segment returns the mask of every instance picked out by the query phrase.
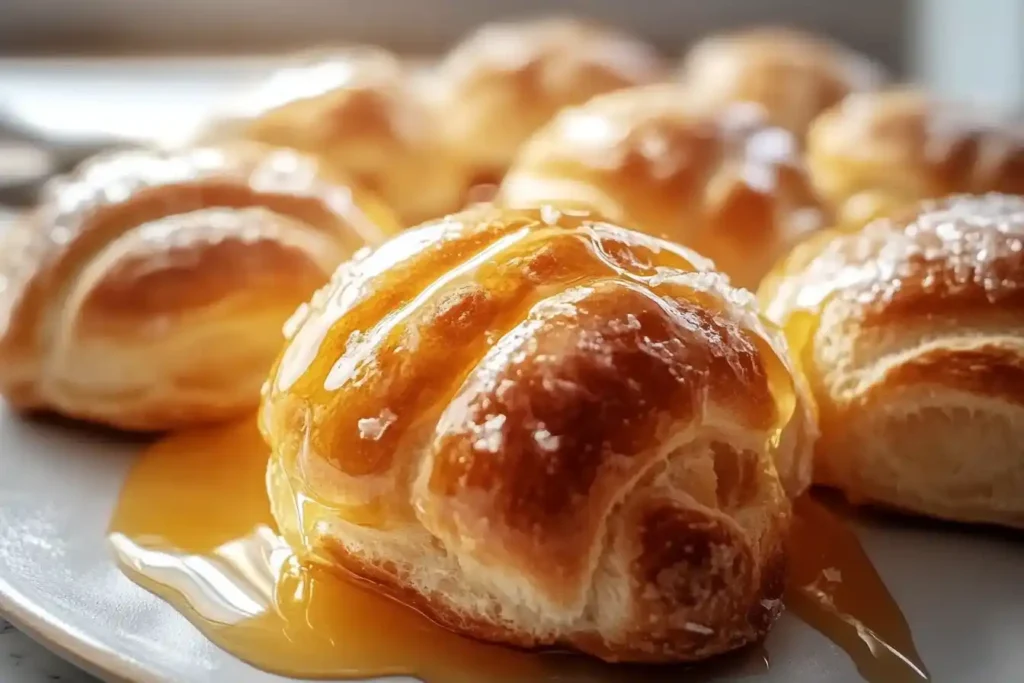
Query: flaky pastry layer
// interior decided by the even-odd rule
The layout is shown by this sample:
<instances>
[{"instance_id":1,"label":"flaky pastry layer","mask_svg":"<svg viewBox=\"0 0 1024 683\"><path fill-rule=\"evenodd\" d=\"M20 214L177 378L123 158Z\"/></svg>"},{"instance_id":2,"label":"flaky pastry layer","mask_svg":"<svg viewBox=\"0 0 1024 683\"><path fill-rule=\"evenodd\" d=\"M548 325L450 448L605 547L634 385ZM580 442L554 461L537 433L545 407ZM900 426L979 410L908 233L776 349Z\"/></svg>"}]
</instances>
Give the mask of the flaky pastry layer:
<instances>
[{"instance_id":1,"label":"flaky pastry layer","mask_svg":"<svg viewBox=\"0 0 1024 683\"><path fill-rule=\"evenodd\" d=\"M978 106L935 99L915 90L896 89L853 95L819 116L808 135L807 161L815 185L845 226L860 227L871 219L912 207L921 200L945 197L955 193L982 194L992 192L1024 195L1024 122L990 112Z\"/></svg>"},{"instance_id":2,"label":"flaky pastry layer","mask_svg":"<svg viewBox=\"0 0 1024 683\"><path fill-rule=\"evenodd\" d=\"M608 27L575 19L550 18L539 20L489 23L477 29L449 52L431 77L429 87L436 106L442 113L441 121L446 141L460 159L483 182L498 183L523 143L562 108L580 104L599 94L664 79L666 68L652 47L635 38Z\"/></svg>"},{"instance_id":3,"label":"flaky pastry layer","mask_svg":"<svg viewBox=\"0 0 1024 683\"><path fill-rule=\"evenodd\" d=\"M708 108L683 85L665 84L618 91L592 99L582 106L566 109L525 145L501 187L498 200L510 206L534 206L549 203L590 207L621 224L687 245L708 257L738 285L753 289L767 269L797 240L821 226L823 219L802 162L795 136L768 123L763 107L748 103Z\"/></svg>"},{"instance_id":4,"label":"flaky pastry layer","mask_svg":"<svg viewBox=\"0 0 1024 683\"><path fill-rule=\"evenodd\" d=\"M752 102L763 105L771 122L788 130L802 140L815 117L851 93L875 90L886 81L884 70L865 56L825 38L793 29L768 26L742 30L711 36L696 44L685 56L680 76L694 97L705 105L721 107L738 102Z\"/></svg>"},{"instance_id":5,"label":"flaky pastry layer","mask_svg":"<svg viewBox=\"0 0 1024 683\"><path fill-rule=\"evenodd\" d=\"M852 499L954 520L1024 527L1024 324L1024 198L1004 195L960 196L922 204L898 218L878 220L859 230L821 234L795 250L764 283L758 295L767 315L785 328L796 360L804 368L819 407L822 433L816 455L815 480L842 490Z\"/></svg>"},{"instance_id":6,"label":"flaky pastry layer","mask_svg":"<svg viewBox=\"0 0 1024 683\"><path fill-rule=\"evenodd\" d=\"M167 152L140 150L113 152L88 161L72 175L51 182L39 207L0 238L0 391L17 407L28 410L50 410L124 429L159 430L224 419L252 409L259 401L259 387L278 350L280 327L297 305L327 280L335 265L366 243L377 243L396 230L397 223L384 208L344 180L322 170L315 160L290 151L247 143Z\"/></svg>"},{"instance_id":7,"label":"flaky pastry layer","mask_svg":"<svg viewBox=\"0 0 1024 683\"><path fill-rule=\"evenodd\" d=\"M292 148L317 157L324 164L378 195L410 225L458 210L463 203L472 172L459 163L443 139L441 117L447 114L432 107L414 69L383 49L360 46L303 54L284 64L213 116L196 137L202 142L245 139Z\"/></svg>"},{"instance_id":8,"label":"flaky pastry layer","mask_svg":"<svg viewBox=\"0 0 1024 683\"><path fill-rule=\"evenodd\" d=\"M530 647L571 646L610 660L664 661L701 659L757 639L767 631L779 611L790 494L806 488L815 421L802 380L791 372L782 336L759 317L751 296L728 285L705 259L684 248L577 213L546 209L521 211L482 208L426 224L346 263L289 325L289 342L267 384L260 424L273 452L267 480L274 514L285 537L306 558L363 576L452 629L478 637Z\"/></svg>"}]
</instances>

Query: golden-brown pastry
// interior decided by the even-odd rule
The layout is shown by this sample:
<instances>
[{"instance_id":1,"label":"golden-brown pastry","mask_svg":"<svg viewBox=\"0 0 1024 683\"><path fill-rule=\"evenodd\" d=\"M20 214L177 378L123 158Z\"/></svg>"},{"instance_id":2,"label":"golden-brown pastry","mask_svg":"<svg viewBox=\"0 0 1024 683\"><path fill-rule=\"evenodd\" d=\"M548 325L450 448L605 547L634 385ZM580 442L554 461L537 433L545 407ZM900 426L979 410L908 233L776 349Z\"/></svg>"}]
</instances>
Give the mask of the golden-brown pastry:
<instances>
[{"instance_id":1,"label":"golden-brown pastry","mask_svg":"<svg viewBox=\"0 0 1024 683\"><path fill-rule=\"evenodd\" d=\"M289 325L290 341L269 380L260 422L273 452L268 477L271 505L282 532L302 557L360 575L459 633L522 646L570 646L609 660L694 660L740 646L765 634L778 612L789 509L784 486L795 494L807 485L815 425L804 387L791 375L781 334L763 325L750 294L732 288L696 253L648 236L551 208L516 212L481 207L404 233L372 253L345 264Z\"/></svg>"},{"instance_id":2,"label":"golden-brown pastry","mask_svg":"<svg viewBox=\"0 0 1024 683\"><path fill-rule=\"evenodd\" d=\"M922 199L940 198L950 194L998 192L1024 195L1024 122L1004 119L970 105L937 101L909 89L854 95L820 116L808 135L808 166L823 198L834 206L842 223L855 227L865 224L868 220L912 205Z\"/></svg>"},{"instance_id":3,"label":"golden-brown pastry","mask_svg":"<svg viewBox=\"0 0 1024 683\"><path fill-rule=\"evenodd\" d=\"M582 103L597 94L666 78L664 65L651 46L609 28L578 20L554 18L513 23L485 24L453 49L438 67L429 88L441 115L447 143L471 170L477 183L498 183L524 141L563 107Z\"/></svg>"},{"instance_id":4,"label":"golden-brown pastry","mask_svg":"<svg viewBox=\"0 0 1024 683\"><path fill-rule=\"evenodd\" d=\"M817 447L815 481L842 489L853 501L873 502L948 519L1024 527L1024 276L1024 198L1003 195L961 196L924 204L902 219L880 219L860 231L820 234L799 247L764 284L759 294L766 313L785 327L794 354L807 373L820 410L822 436Z\"/></svg>"},{"instance_id":5,"label":"golden-brown pastry","mask_svg":"<svg viewBox=\"0 0 1024 683\"><path fill-rule=\"evenodd\" d=\"M767 123L762 107L746 103L710 110L690 99L683 85L659 84L599 96L584 105L563 111L525 146L503 183L498 199L508 206L533 206L549 202L591 206L614 221L684 244L709 257L740 286L753 288L768 269L800 236L819 227L823 219L791 133Z\"/></svg>"},{"instance_id":6,"label":"golden-brown pastry","mask_svg":"<svg viewBox=\"0 0 1024 683\"><path fill-rule=\"evenodd\" d=\"M376 48L353 47L304 55L279 69L223 112L218 113L197 139L201 141L216 141L240 137L278 146L292 147L320 157L323 162L355 180L384 199L409 225L460 209L467 181L444 146L434 113L421 96L411 69L390 53Z\"/></svg>"},{"instance_id":7,"label":"golden-brown pastry","mask_svg":"<svg viewBox=\"0 0 1024 683\"><path fill-rule=\"evenodd\" d=\"M784 127L802 138L814 118L821 112L839 101L849 93L875 89L885 81L883 70L867 58L827 39L792 29L776 27L760 27L711 36L694 46L684 60L680 78L693 92L693 96L708 105L721 106L736 102L756 102L764 106L772 123Z\"/></svg>"},{"instance_id":8,"label":"golden-brown pastry","mask_svg":"<svg viewBox=\"0 0 1024 683\"><path fill-rule=\"evenodd\" d=\"M280 346L275 339L293 309L327 280L337 264L367 243L375 244L397 231L396 219L367 195L355 195L350 185L320 168L315 159L290 151L247 143L166 153L146 150L108 153L87 162L72 175L52 182L39 208L0 237L0 392L19 409L44 409L129 430L161 430L227 418L253 409L259 402L259 388Z\"/></svg>"}]
</instances>

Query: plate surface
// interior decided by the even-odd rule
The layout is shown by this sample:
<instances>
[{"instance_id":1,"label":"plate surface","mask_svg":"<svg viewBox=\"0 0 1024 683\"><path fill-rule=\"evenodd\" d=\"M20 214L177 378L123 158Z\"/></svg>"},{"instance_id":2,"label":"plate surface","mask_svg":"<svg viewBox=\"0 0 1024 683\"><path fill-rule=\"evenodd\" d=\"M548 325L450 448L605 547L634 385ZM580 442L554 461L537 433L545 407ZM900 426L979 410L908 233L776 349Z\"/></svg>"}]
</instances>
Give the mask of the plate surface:
<instances>
[{"instance_id":1,"label":"plate surface","mask_svg":"<svg viewBox=\"0 0 1024 683\"><path fill-rule=\"evenodd\" d=\"M216 648L172 608L127 580L115 566L105 539L106 525L139 443L71 425L24 421L0 405L0 613L58 652L106 680L146 683L279 683L284 679L257 671ZM936 682L1019 682L1024 663L1024 592L1019 587L1024 571L1024 536L918 523L869 520L859 530L865 545L911 625L919 651ZM768 673L736 673L723 678L697 672L687 681L720 682L741 680L762 683L853 683L862 680L844 652L794 618L784 616L765 644L772 664Z\"/></svg>"}]
</instances>

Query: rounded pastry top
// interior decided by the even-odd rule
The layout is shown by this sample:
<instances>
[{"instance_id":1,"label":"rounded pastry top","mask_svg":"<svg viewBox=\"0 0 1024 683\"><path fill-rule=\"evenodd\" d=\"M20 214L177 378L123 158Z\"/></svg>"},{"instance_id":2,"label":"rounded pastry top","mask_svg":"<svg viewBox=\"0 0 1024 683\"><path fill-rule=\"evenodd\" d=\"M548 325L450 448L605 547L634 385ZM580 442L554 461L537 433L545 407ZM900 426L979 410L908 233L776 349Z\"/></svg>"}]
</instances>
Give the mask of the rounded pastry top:
<instances>
[{"instance_id":1,"label":"rounded pastry top","mask_svg":"<svg viewBox=\"0 0 1024 683\"><path fill-rule=\"evenodd\" d=\"M653 49L641 41L603 26L574 19L553 18L521 22L484 24L450 52L432 75L430 90L441 112L448 142L483 181L498 182L521 144L563 107L581 103L600 93L662 79L665 75L663 63Z\"/></svg>"},{"instance_id":2,"label":"rounded pastry top","mask_svg":"<svg viewBox=\"0 0 1024 683\"><path fill-rule=\"evenodd\" d=\"M919 207L890 218L879 219L859 230L823 232L795 249L765 282L760 294L768 317L783 323L802 311L820 318L825 308L841 302L849 305L849 311L862 326L891 325L907 326L913 323L941 318L980 315L994 309L1014 314L1024 302L1024 197L992 194L979 196L961 195L921 203Z\"/></svg>"},{"instance_id":3,"label":"rounded pastry top","mask_svg":"<svg viewBox=\"0 0 1024 683\"><path fill-rule=\"evenodd\" d=\"M397 220L374 198L305 155L248 142L173 151L133 150L110 152L87 161L68 176L56 178L45 188L40 205L0 238L0 387L15 404L56 408L79 415L88 396L128 397L141 406L140 394L157 390L144 382L129 353L176 339L197 338L214 324L267 319L271 327L277 311L294 306L327 278L339 262L366 244L377 244L398 230ZM136 420L89 414L117 426L161 422L155 411ZM179 355L160 358L156 350L150 361L171 368L188 362ZM269 363L264 346L250 358L257 372L265 373ZM89 352L105 360L102 368L82 362ZM120 372L116 378L92 376ZM248 374L236 381L247 386Z\"/></svg>"},{"instance_id":4,"label":"rounded pastry top","mask_svg":"<svg viewBox=\"0 0 1024 683\"><path fill-rule=\"evenodd\" d=\"M297 470L313 476L309 482L328 502L363 507L372 501L408 499L408 492L395 482L423 465L416 461L452 447L451 454L527 452L557 460L610 451L640 449L666 436L661 427L700 420L711 400L737 425L773 433L791 420L796 392L781 337L761 320L750 294L730 287L705 259L680 246L605 223L584 213L552 209L508 210L482 207L416 228L344 265L288 326L289 342L268 382L263 416L266 433L274 447L304 461ZM590 409L607 412L606 419L592 419ZM437 487L456 481L438 474Z\"/></svg>"},{"instance_id":5,"label":"rounded pastry top","mask_svg":"<svg viewBox=\"0 0 1024 683\"><path fill-rule=\"evenodd\" d=\"M1 267L5 287L0 291L4 314L0 318L0 340L16 334L17 320L26 322L40 312L39 299L51 283L59 281L118 235L157 220L163 220L157 238L146 240L157 252L181 237L174 228L174 217L213 207L237 208L262 207L295 218L336 238L350 254L366 244L378 244L398 230L393 217L374 198L323 167L315 159L290 151L245 142L172 151L142 149L111 152L88 160L72 174L56 178L46 186L38 207L6 235ZM14 316L14 309L23 310L24 315Z\"/></svg>"},{"instance_id":6,"label":"rounded pastry top","mask_svg":"<svg viewBox=\"0 0 1024 683\"><path fill-rule=\"evenodd\" d=\"M795 361L803 369L817 405L821 434L814 466L815 482L839 488L854 502L871 502L952 520L1001 524L1020 528L1024 524L1019 427L1024 408L1024 326L1024 197L993 194L956 196L928 201L862 228L823 233L796 248L766 280L759 294L764 311L785 329Z\"/></svg>"},{"instance_id":7,"label":"rounded pastry top","mask_svg":"<svg viewBox=\"0 0 1024 683\"><path fill-rule=\"evenodd\" d=\"M273 510L285 537L307 557L366 576L460 632L526 646L568 644L609 659L660 661L701 658L759 637L774 619L782 546L789 513L783 483L794 495L808 485L810 448L816 428L802 379L792 374L782 337L760 318L751 294L731 287L702 257L682 247L577 212L552 209L511 210L482 206L406 232L344 265L288 326L289 341L265 388L260 427L272 449L269 482ZM666 542L705 548L699 555L673 554ZM621 605L593 604L593 595L621 594ZM695 640L683 621L712 625ZM678 571L677 584L657 578Z\"/></svg>"},{"instance_id":8,"label":"rounded pastry top","mask_svg":"<svg viewBox=\"0 0 1024 683\"><path fill-rule=\"evenodd\" d=\"M939 101L917 91L903 89L853 95L823 114L813 125L808 138L808 163L814 181L825 199L835 206L843 223L854 225L913 204L922 199L938 198L955 193L1024 193L1024 123L971 104Z\"/></svg>"},{"instance_id":9,"label":"rounded pastry top","mask_svg":"<svg viewBox=\"0 0 1024 683\"><path fill-rule=\"evenodd\" d=\"M793 29L777 27L759 27L712 36L696 44L685 57L680 78L693 92L694 97L710 105L720 106L735 102L755 102L764 106L771 121L802 137L815 117L822 111L843 99L848 93L877 89L885 80L884 70L866 57L827 39Z\"/></svg>"},{"instance_id":10,"label":"rounded pastry top","mask_svg":"<svg viewBox=\"0 0 1024 683\"><path fill-rule=\"evenodd\" d=\"M565 110L526 144L502 185L499 200L511 206L527 206L550 202L588 206L623 224L685 244L708 256L739 285L753 287L775 259L797 239L822 225L822 214L799 155L797 140L787 131L769 124L761 106L745 103L710 109L692 99L683 85L660 84L602 95L581 106Z\"/></svg>"},{"instance_id":11,"label":"rounded pastry top","mask_svg":"<svg viewBox=\"0 0 1024 683\"><path fill-rule=\"evenodd\" d=\"M277 70L214 116L197 138L202 141L243 138L278 146L294 148L320 157L324 162L381 196L410 223L458 209L466 181L442 140L435 111L424 101L416 70L388 52L378 48L355 46L302 54Z\"/></svg>"}]
</instances>

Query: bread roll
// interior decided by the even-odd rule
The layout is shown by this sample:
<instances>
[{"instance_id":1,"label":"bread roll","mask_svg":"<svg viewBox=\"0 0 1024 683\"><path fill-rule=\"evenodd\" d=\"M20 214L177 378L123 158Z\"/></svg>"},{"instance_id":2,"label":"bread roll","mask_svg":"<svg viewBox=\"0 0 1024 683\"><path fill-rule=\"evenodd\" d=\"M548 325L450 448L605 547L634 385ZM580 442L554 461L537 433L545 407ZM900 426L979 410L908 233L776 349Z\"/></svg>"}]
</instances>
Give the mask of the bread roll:
<instances>
[{"instance_id":1,"label":"bread roll","mask_svg":"<svg viewBox=\"0 0 1024 683\"><path fill-rule=\"evenodd\" d=\"M760 27L712 36L695 45L684 59L681 76L696 98L708 105L721 106L737 102L755 102L764 106L772 123L785 128L802 138L813 120L819 113L843 99L848 93L875 89L885 81L884 71L869 59L827 39L792 29L773 27Z\"/></svg>"},{"instance_id":2,"label":"bread roll","mask_svg":"<svg viewBox=\"0 0 1024 683\"><path fill-rule=\"evenodd\" d=\"M245 144L166 153L146 150L115 152L88 161L71 176L52 182L39 208L0 237L0 393L21 410L49 410L127 430L161 430L224 419L253 409L259 402L259 388L280 346L275 339L292 310L327 280L336 265L366 243L376 243L397 230L395 219L367 196L355 195L350 185L324 172L315 160L290 151Z\"/></svg>"},{"instance_id":3,"label":"bread roll","mask_svg":"<svg viewBox=\"0 0 1024 683\"><path fill-rule=\"evenodd\" d=\"M740 286L751 288L793 242L821 225L822 217L791 133L769 124L760 105L742 104L710 110L692 99L682 85L653 85L597 97L582 106L565 110L526 144L500 190L500 201L510 206L531 206L551 202L592 206L614 221L684 244L709 257Z\"/></svg>"},{"instance_id":4,"label":"bread roll","mask_svg":"<svg viewBox=\"0 0 1024 683\"><path fill-rule=\"evenodd\" d=\"M859 226L873 218L916 204L919 200L944 197L949 194L999 192L1024 195L1024 121L1001 117L971 105L937 101L911 89L854 95L818 118L808 137L808 164L815 184L846 225Z\"/></svg>"},{"instance_id":5,"label":"bread roll","mask_svg":"<svg viewBox=\"0 0 1024 683\"><path fill-rule=\"evenodd\" d=\"M425 103L412 70L390 53L377 48L353 47L303 55L275 71L263 82L218 113L197 138L201 141L220 141L239 137L316 154L324 164L354 179L384 199L408 225L460 209L467 180L445 147L434 111Z\"/></svg>"},{"instance_id":6,"label":"bread roll","mask_svg":"<svg viewBox=\"0 0 1024 683\"><path fill-rule=\"evenodd\" d=\"M1024 527L1024 272L1024 197L962 196L923 204L905 218L879 220L857 232L821 234L796 250L763 285L759 295L767 314L786 328L793 352L807 373L820 410L822 434L814 468L816 481L843 490L852 501L875 503L946 519Z\"/></svg>"},{"instance_id":7,"label":"bread roll","mask_svg":"<svg viewBox=\"0 0 1024 683\"><path fill-rule=\"evenodd\" d=\"M271 504L280 529L303 558L364 577L453 630L482 639L528 647L568 646L614 661L694 661L762 637L777 615L783 575L783 542L791 512L783 486L795 494L806 486L815 426L805 388L791 373L781 335L762 324L750 295L727 285L705 260L684 248L576 214L554 211L503 211L480 207L406 232L374 252L346 263L291 323L291 339L269 380L261 415L263 434L273 449L268 477Z\"/></svg>"},{"instance_id":8,"label":"bread roll","mask_svg":"<svg viewBox=\"0 0 1024 683\"><path fill-rule=\"evenodd\" d=\"M479 28L451 51L434 73L432 90L450 146L473 172L477 183L498 183L524 141L563 107L579 104L600 93L662 79L668 75L661 60L650 46L609 28L577 20L556 18L512 23L492 23Z\"/></svg>"}]
</instances>

